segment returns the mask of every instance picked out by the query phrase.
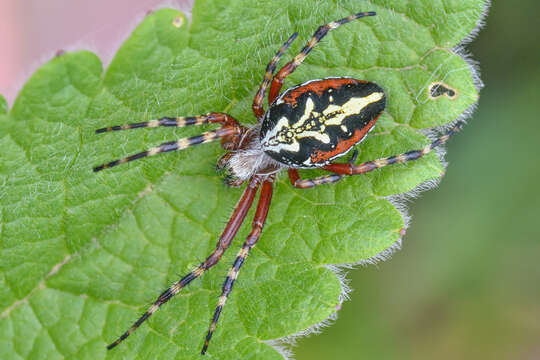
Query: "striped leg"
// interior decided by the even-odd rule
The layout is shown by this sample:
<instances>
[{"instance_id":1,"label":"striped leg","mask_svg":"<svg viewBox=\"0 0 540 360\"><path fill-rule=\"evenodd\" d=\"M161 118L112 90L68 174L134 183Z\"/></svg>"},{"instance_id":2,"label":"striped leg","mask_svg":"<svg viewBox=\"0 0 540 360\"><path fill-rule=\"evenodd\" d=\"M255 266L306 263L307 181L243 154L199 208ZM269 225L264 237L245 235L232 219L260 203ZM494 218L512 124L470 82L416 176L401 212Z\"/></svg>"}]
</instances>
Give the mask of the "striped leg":
<instances>
[{"instance_id":1,"label":"striped leg","mask_svg":"<svg viewBox=\"0 0 540 360\"><path fill-rule=\"evenodd\" d=\"M151 148L142 152L98 166L92 170L96 172L138 159L159 154L160 153L186 149L187 148L196 145L210 142L227 137L237 135L241 133L241 128L224 127L216 130L205 132L200 135L187 138L183 138L176 141L166 142L156 147Z\"/></svg>"},{"instance_id":2,"label":"striped leg","mask_svg":"<svg viewBox=\"0 0 540 360\"><path fill-rule=\"evenodd\" d=\"M333 183L340 181L345 175L334 174L318 177L311 179L300 179L300 177L297 169L290 168L288 171L289 178L292 185L297 188L305 189L312 188L319 185Z\"/></svg>"},{"instance_id":3,"label":"striped leg","mask_svg":"<svg viewBox=\"0 0 540 360\"><path fill-rule=\"evenodd\" d=\"M363 17L370 16L375 16L376 12L362 12L325 25L319 27L312 37L304 47L299 54L294 57L293 60L286 64L275 76L272 81L269 94L269 103L272 103L276 99L283 84L285 78L293 72L304 60L309 53L320 40L331 30L335 29L344 24Z\"/></svg>"},{"instance_id":4,"label":"striped leg","mask_svg":"<svg viewBox=\"0 0 540 360\"><path fill-rule=\"evenodd\" d=\"M174 296L180 292L180 290L213 266L218 263L223 254L229 246L246 216L252 204L259 185L257 181L251 181L245 190L225 228L218 241L215 251L210 254L205 261L201 263L198 267L168 288L158 298L138 320L124 333L114 342L107 346L109 350L115 347L125 339L132 333L150 316L159 309L159 307L168 301Z\"/></svg>"},{"instance_id":5,"label":"striped leg","mask_svg":"<svg viewBox=\"0 0 540 360\"><path fill-rule=\"evenodd\" d=\"M262 82L257 92L252 105L253 111L257 119L260 121L264 115L263 100L264 99L266 90L271 80L277 64L283 54L294 40L297 37L298 33L294 32L289 38L281 47L271 60L267 66L265 74Z\"/></svg>"},{"instance_id":6,"label":"striped leg","mask_svg":"<svg viewBox=\"0 0 540 360\"><path fill-rule=\"evenodd\" d=\"M170 117L164 117L160 119L143 122L119 125L98 129L94 132L99 133L139 128L156 127L166 126L164 127L182 127L194 125L199 125L211 123L217 123L225 126L238 127L239 125L235 119L229 115L224 113L209 113L209 114L190 117L178 117L174 118Z\"/></svg>"},{"instance_id":7,"label":"striped leg","mask_svg":"<svg viewBox=\"0 0 540 360\"><path fill-rule=\"evenodd\" d=\"M398 163L404 163L410 161L417 160L433 150L435 148L446 143L450 137L461 129L464 124L464 121L458 121L453 128L448 131L448 132L420 150L415 150L400 154L367 162L357 165L346 163L334 163L324 166L323 169L337 174L350 175L354 175L366 173L385 166Z\"/></svg>"},{"instance_id":8,"label":"striped leg","mask_svg":"<svg viewBox=\"0 0 540 360\"><path fill-rule=\"evenodd\" d=\"M220 297L201 352L202 356L206 353L207 349L223 307L231 291L242 265L247 257L249 252L256 244L261 234L268 212L271 200L273 189L273 178L263 183L257 207L252 226L252 230L248 236L229 271L222 288L222 292Z\"/></svg>"},{"instance_id":9,"label":"striped leg","mask_svg":"<svg viewBox=\"0 0 540 360\"><path fill-rule=\"evenodd\" d=\"M338 182L344 177L344 175L334 174L318 177L311 179L300 179L300 177L297 169L291 168L288 171L291 184L295 187L303 189L311 188L320 185ZM348 163L353 164L356 159L359 151L355 149Z\"/></svg>"}]
</instances>

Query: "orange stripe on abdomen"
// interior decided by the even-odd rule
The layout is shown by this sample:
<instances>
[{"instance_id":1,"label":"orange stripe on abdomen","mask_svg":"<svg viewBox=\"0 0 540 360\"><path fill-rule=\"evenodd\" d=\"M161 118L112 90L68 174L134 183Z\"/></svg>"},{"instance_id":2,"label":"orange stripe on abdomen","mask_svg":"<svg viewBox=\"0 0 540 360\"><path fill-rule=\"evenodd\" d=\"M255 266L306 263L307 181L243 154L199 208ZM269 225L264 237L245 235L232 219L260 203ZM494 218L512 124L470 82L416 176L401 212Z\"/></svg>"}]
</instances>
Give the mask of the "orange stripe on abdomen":
<instances>
[{"instance_id":1,"label":"orange stripe on abdomen","mask_svg":"<svg viewBox=\"0 0 540 360\"><path fill-rule=\"evenodd\" d=\"M326 163L327 161L347 152L350 148L361 141L367 133L374 125L378 118L378 116L372 120L364 127L360 129L356 129L354 133L350 138L346 139L340 140L334 149L329 151L324 151L318 150L314 152L311 156L311 162L314 164L319 164Z\"/></svg>"}]
</instances>

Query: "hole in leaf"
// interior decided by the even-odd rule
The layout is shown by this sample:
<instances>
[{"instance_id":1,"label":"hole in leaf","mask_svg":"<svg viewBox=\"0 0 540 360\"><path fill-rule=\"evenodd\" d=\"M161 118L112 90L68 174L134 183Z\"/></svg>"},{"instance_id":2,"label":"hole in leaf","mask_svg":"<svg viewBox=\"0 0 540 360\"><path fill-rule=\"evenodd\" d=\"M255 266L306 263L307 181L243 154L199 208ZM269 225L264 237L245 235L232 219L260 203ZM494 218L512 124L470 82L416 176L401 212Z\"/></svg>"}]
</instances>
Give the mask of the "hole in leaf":
<instances>
[{"instance_id":1,"label":"hole in leaf","mask_svg":"<svg viewBox=\"0 0 540 360\"><path fill-rule=\"evenodd\" d=\"M433 100L442 96L445 96L452 100L458 97L458 91L453 88L442 82L434 82L429 85L428 89L429 93L429 97L432 101Z\"/></svg>"}]
</instances>

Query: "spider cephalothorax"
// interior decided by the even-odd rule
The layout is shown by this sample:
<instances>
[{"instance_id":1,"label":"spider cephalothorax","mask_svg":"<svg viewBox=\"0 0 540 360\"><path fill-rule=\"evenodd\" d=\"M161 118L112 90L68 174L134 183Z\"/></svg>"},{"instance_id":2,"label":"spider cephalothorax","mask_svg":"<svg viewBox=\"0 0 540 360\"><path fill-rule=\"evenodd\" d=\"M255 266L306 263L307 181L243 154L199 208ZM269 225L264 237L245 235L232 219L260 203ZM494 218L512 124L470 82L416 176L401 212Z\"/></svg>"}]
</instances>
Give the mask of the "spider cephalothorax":
<instances>
[{"instance_id":1,"label":"spider cephalothorax","mask_svg":"<svg viewBox=\"0 0 540 360\"><path fill-rule=\"evenodd\" d=\"M119 338L107 347L113 348L126 338L162 305L176 295L183 288L217 263L231 243L248 212L259 189L260 193L251 231L231 268L223 285L222 292L202 350L205 353L224 305L240 269L249 252L260 237L270 205L275 177L280 171L287 169L291 184L298 188L308 188L341 180L346 175L362 174L389 165L418 159L448 140L464 123L459 122L449 131L424 148L355 165L356 149L348 162L334 164L333 160L344 155L365 138L385 108L386 98L384 90L375 83L346 77L311 80L291 88L279 95L284 79L298 67L316 44L331 30L356 19L368 16L375 16L375 12L362 12L320 27L300 52L274 75L278 61L297 35L293 34L282 46L268 65L262 82L253 102L253 111L258 123L250 127L241 126L232 116L224 113L213 113L192 117L163 118L158 120L98 129L96 133L137 128L165 126L180 127L205 124L219 124L219 128L200 135L168 142L142 152L94 168L95 172L141 158L218 140L227 151L217 163L217 169L226 172L225 182L232 186L240 186L247 182L244 192L219 239L215 250L197 267L164 291L140 318ZM300 179L298 168L319 168L331 174L312 179ZM269 109L264 112L263 101L269 85Z\"/></svg>"}]
</instances>

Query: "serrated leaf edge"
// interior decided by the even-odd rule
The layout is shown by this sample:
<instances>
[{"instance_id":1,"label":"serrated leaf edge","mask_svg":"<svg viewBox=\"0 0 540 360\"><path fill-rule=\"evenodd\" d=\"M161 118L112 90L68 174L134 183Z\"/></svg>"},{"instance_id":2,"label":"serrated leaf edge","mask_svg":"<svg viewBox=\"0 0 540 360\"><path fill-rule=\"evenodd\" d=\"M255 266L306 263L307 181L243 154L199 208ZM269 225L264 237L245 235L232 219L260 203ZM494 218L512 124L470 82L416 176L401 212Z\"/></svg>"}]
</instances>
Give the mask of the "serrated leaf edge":
<instances>
[{"instance_id":1,"label":"serrated leaf edge","mask_svg":"<svg viewBox=\"0 0 540 360\"><path fill-rule=\"evenodd\" d=\"M419 196L423 192L438 187L444 173L439 178L426 181L407 192L383 197L391 203L399 212L402 218L404 226L400 237L389 247L377 254L367 259L353 263L348 263L325 265L327 269L331 270L339 280L341 288L341 293L339 297L340 304L334 313L322 321L296 333L281 338L264 341L282 355L285 360L293 360L293 349L298 339L319 333L326 327L331 325L337 320L339 309L344 301L349 300L349 294L351 290L348 284L347 271L359 266L375 265L383 261L389 260L393 254L401 249L403 238L411 220L408 210L408 203ZM465 47L469 43L473 41L484 25L491 4L490 0L484 0L484 5L476 26L461 40L459 44L453 47L450 52L459 56L465 61L471 74L475 89L478 93L485 86L480 77L479 64L475 61ZM426 130L419 130L432 141L455 125L458 121L465 121L471 117L478 104L478 99L452 122ZM445 160L446 149L443 145L434 149L445 173L448 164ZM433 49L426 53L423 58L433 51Z\"/></svg>"}]
</instances>

